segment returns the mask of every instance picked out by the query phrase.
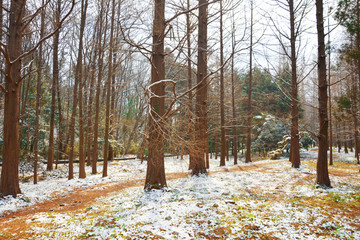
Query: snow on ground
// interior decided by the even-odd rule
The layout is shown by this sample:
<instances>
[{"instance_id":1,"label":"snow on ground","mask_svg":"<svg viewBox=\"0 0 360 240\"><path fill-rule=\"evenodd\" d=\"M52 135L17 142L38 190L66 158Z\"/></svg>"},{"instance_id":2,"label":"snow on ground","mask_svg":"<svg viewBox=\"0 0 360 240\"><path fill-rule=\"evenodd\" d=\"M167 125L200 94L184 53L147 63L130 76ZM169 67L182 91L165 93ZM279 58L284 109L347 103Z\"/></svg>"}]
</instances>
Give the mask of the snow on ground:
<instances>
[{"instance_id":1,"label":"snow on ground","mask_svg":"<svg viewBox=\"0 0 360 240\"><path fill-rule=\"evenodd\" d=\"M358 204L360 193L360 179L358 174L349 177L331 176L333 189L322 189L314 186L314 169L310 167L312 160L305 160L300 170L292 169L288 163L281 160L260 169L232 172L215 172L228 167L218 167L219 161L212 159L210 168L213 173L208 176L188 177L168 181L168 191L155 191L144 193L143 186L128 188L109 197L101 197L85 209L69 213L59 213L51 212L37 214L27 221L37 223L30 229L35 239L80 239L84 238L95 239L147 239L151 238L178 239L215 239L219 238L234 239L265 238L269 236L280 239L360 239L360 219L342 215L336 207L326 206L322 203L347 204L344 208ZM65 178L57 179L56 174L48 173L48 178L37 185L29 183L21 183L23 195L16 199L9 197L0 201L0 211L13 210L47 199L54 194L63 194L75 188L94 186L99 183L145 177L146 163L141 164L137 161L110 162L109 177L102 178L101 174L93 175L88 174L86 179L74 179L69 181ZM166 158L166 172L188 172L188 159ZM339 160L347 162L355 160L352 154L338 154ZM302 153L308 159L316 157L316 151ZM65 173L66 167L57 172ZM87 172L90 173L91 169L87 167ZM227 164L232 166L231 160ZM101 171L102 165L97 169ZM246 165L240 162L240 166Z\"/></svg>"},{"instance_id":2,"label":"snow on ground","mask_svg":"<svg viewBox=\"0 0 360 240\"><path fill-rule=\"evenodd\" d=\"M147 239L151 238L178 239L200 239L204 238L213 239L221 238L232 239L236 238L240 239L259 238L270 236L281 239L319 239L318 234L327 234L326 239L360 239L360 219L345 218L341 216L331 216L325 208L309 206L298 199L302 198L319 197L331 194L329 190L314 187L313 180L303 182L301 186L295 186L290 182L298 180L293 178L301 173L282 161L278 161L275 165L268 166L265 173L254 170L243 172L225 172L212 174L208 176L189 177L168 181L168 188L167 192L155 191L148 193L143 193L143 187L128 188L109 198L101 198L89 208L70 215L62 213L54 213L38 214L36 222L45 225L31 231L40 239L61 239L65 238L72 239L86 238L95 239ZM344 190L349 197L356 191L350 186ZM48 230L49 223L52 227L52 231ZM352 202L351 196L348 200Z\"/></svg>"},{"instance_id":3,"label":"snow on ground","mask_svg":"<svg viewBox=\"0 0 360 240\"><path fill-rule=\"evenodd\" d=\"M22 192L16 199L11 196L8 196L3 199L0 198L0 216L6 211L14 211L20 208L41 202L53 196L69 192L76 188L84 188L94 186L103 183L109 183L136 177L139 178L144 178L146 171L146 161L141 164L140 160L136 160L118 161L110 162L108 168L108 177L102 178L102 163L97 165L97 170L98 174L91 174L92 170L90 166L86 166L87 177L84 179L77 178L79 170L78 164L74 164L74 179L68 181L68 166L60 164L56 170L52 171L47 171L43 170L40 175L44 180L35 185L32 183L32 179L28 182L20 182L20 188ZM175 157L166 158L166 173L179 172L187 172L188 166L188 160L180 160ZM46 169L46 166L42 164L40 169ZM23 176L26 176L33 173L26 172Z\"/></svg>"}]
</instances>

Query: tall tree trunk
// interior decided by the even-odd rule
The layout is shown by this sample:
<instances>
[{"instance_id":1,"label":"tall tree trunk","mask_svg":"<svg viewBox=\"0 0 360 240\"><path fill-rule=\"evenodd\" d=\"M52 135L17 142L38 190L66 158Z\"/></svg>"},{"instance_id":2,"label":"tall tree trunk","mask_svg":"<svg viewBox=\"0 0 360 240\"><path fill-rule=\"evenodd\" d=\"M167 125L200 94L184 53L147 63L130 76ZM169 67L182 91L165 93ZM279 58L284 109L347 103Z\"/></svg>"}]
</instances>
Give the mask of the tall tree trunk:
<instances>
[{"instance_id":1,"label":"tall tree trunk","mask_svg":"<svg viewBox=\"0 0 360 240\"><path fill-rule=\"evenodd\" d=\"M229 161L229 146L230 148L228 139L229 131L230 130L226 130L225 135L225 139L226 139L225 143L226 143L225 153L226 157L226 161Z\"/></svg>"},{"instance_id":2,"label":"tall tree trunk","mask_svg":"<svg viewBox=\"0 0 360 240\"><path fill-rule=\"evenodd\" d=\"M215 160L217 160L218 156L218 136L216 132L215 133L214 147L215 151Z\"/></svg>"},{"instance_id":3,"label":"tall tree trunk","mask_svg":"<svg viewBox=\"0 0 360 240\"><path fill-rule=\"evenodd\" d=\"M39 156L39 132L41 104L41 94L42 96L41 89L42 74L43 56L43 44L39 45L39 50L37 60L37 69L36 100L35 120L34 139L34 178L33 180L34 184L37 184L37 171ZM40 39L44 38L45 18L45 9L43 9L41 13ZM43 0L41 5L44 5L44 0Z\"/></svg>"},{"instance_id":4,"label":"tall tree trunk","mask_svg":"<svg viewBox=\"0 0 360 240\"><path fill-rule=\"evenodd\" d=\"M86 176L85 165L85 153L84 148L85 144L84 137L84 130L83 107L83 69L82 71L83 66L82 61L83 61L82 52L81 54L79 53L83 51L83 39L82 41L86 20L86 15L88 4L88 0L82 0L81 5L81 18L80 33L79 52L78 63L76 64L80 64L80 65L77 70L78 70L79 82L79 137L79 178L85 178Z\"/></svg>"},{"instance_id":5,"label":"tall tree trunk","mask_svg":"<svg viewBox=\"0 0 360 240\"><path fill-rule=\"evenodd\" d=\"M330 31L330 18L328 18L328 43L329 47L328 52L329 50L328 57L328 90L329 118L329 149L330 153L329 157L330 157L329 165L333 165L333 140L332 121L332 110L331 91L331 58Z\"/></svg>"},{"instance_id":6,"label":"tall tree trunk","mask_svg":"<svg viewBox=\"0 0 360 240\"><path fill-rule=\"evenodd\" d=\"M0 0L0 29L4 29L4 25L3 24L4 20L4 16L3 11L4 1L2 0ZM0 90L0 112L3 112L4 96ZM5 56L1 55L0 56L0 68L3 69L5 68L4 63L5 62L3 57ZM0 76L0 85L3 86L4 80L4 76L2 73ZM2 31L0 31L0 40L1 42L5 42L3 38L4 35ZM21 135L22 131L20 131L20 135L19 139L21 139ZM22 119L24 115L21 115ZM27 81L30 82L30 80ZM21 127L20 130L22 129ZM1 195L1 191L0 193ZM22 122L21 123L22 125Z\"/></svg>"},{"instance_id":7,"label":"tall tree trunk","mask_svg":"<svg viewBox=\"0 0 360 240\"><path fill-rule=\"evenodd\" d=\"M232 47L231 66L231 71L232 97L232 118L233 116L232 123L232 133L233 151L234 161L234 165L237 165L238 161L237 160L237 129L236 124L237 126L236 116L235 97L235 85L234 66L235 44L235 22L233 19L232 39Z\"/></svg>"},{"instance_id":8,"label":"tall tree trunk","mask_svg":"<svg viewBox=\"0 0 360 240\"><path fill-rule=\"evenodd\" d=\"M116 105L117 93L115 85L116 85L116 74L118 67L121 55L120 57L120 43L119 39L121 22L117 21L116 28L116 32L114 42L114 52L112 68L113 75L112 73L111 96L110 119L110 126L114 126L114 124L116 121L116 113L115 109ZM116 153L112 147L110 145L109 150L109 161L113 160L114 156ZM117 9L117 18L121 17L120 13L121 7L121 2L118 2ZM114 134L113 130L110 130L110 135Z\"/></svg>"},{"instance_id":9,"label":"tall tree trunk","mask_svg":"<svg viewBox=\"0 0 360 240\"><path fill-rule=\"evenodd\" d=\"M111 20L110 33L109 54L108 65L109 63L108 70L108 74L106 84L106 117L105 122L104 151L103 175L103 177L107 177L107 169L109 153L109 139L110 133L109 135L110 129L110 115L111 87L111 83L113 72L113 40L114 25L115 11L115 0L112 0L112 11Z\"/></svg>"},{"instance_id":10,"label":"tall tree trunk","mask_svg":"<svg viewBox=\"0 0 360 240\"><path fill-rule=\"evenodd\" d=\"M253 5L253 1L251 0L251 14L250 41L250 59L249 80L248 93L247 104L247 108L248 106L247 113L247 129L246 150L246 154L245 163L247 163L252 162L251 157L251 138L252 118L252 105L251 101L252 95L252 91L253 71L252 67L253 55Z\"/></svg>"},{"instance_id":11,"label":"tall tree trunk","mask_svg":"<svg viewBox=\"0 0 360 240\"><path fill-rule=\"evenodd\" d=\"M102 37L102 33L103 29L102 26L104 7L104 1L102 0L100 13L99 17L98 34L98 38L99 40L97 48L98 48L98 76L96 89L95 104L95 109L94 132L93 136L94 138L93 142L92 161L92 174L96 174L97 172L98 149L98 129L99 123L100 103L101 83L102 79L103 63L104 54L103 53L103 45L101 39L104 39L104 43L105 45L106 34L106 30L105 33L105 37ZM107 19L105 25L105 30L107 27Z\"/></svg>"},{"instance_id":12,"label":"tall tree trunk","mask_svg":"<svg viewBox=\"0 0 360 240\"><path fill-rule=\"evenodd\" d=\"M355 156L357 160L357 164L359 164L359 151L358 147L359 145L359 141L358 124L358 120L357 116L355 116L353 122L354 120L354 142Z\"/></svg>"},{"instance_id":13,"label":"tall tree trunk","mask_svg":"<svg viewBox=\"0 0 360 240\"><path fill-rule=\"evenodd\" d=\"M219 27L220 35L220 67L221 65L220 74L220 103L221 133L221 149L220 162L220 166L225 166L226 147L225 126L225 119L224 88L224 57L223 50L224 52L223 35L223 9L222 0L220 0L220 29Z\"/></svg>"},{"instance_id":14,"label":"tall tree trunk","mask_svg":"<svg viewBox=\"0 0 360 240\"><path fill-rule=\"evenodd\" d=\"M57 84L59 76L59 62L58 58L59 50L59 43L60 29L55 33L53 41L53 78L51 92L51 104L50 123L49 148L48 153L47 170L49 171L53 170L54 156L54 138L55 118L56 98L56 94ZM57 2L57 8L55 12L55 28L59 24L61 11L61 1L59 0Z\"/></svg>"},{"instance_id":15,"label":"tall tree trunk","mask_svg":"<svg viewBox=\"0 0 360 240\"><path fill-rule=\"evenodd\" d=\"M291 108L291 146L290 157L292 164L292 168L300 168L300 153L299 138L298 121L299 117L298 108L298 92L297 71L297 67L296 44L296 38L297 36L295 30L295 15L294 2L293 0L289 0L290 24L290 30L291 34L290 38L291 44L291 69L292 73L291 82L291 101L292 99Z\"/></svg>"},{"instance_id":16,"label":"tall tree trunk","mask_svg":"<svg viewBox=\"0 0 360 240\"><path fill-rule=\"evenodd\" d=\"M63 146L63 117L61 103L61 99L60 82L58 77L57 79L56 85L57 89L57 101L58 105L59 123L59 128L58 147L56 163L56 168L57 170L58 163L62 153L64 151ZM58 0L60 1L62 0Z\"/></svg>"},{"instance_id":17,"label":"tall tree trunk","mask_svg":"<svg viewBox=\"0 0 360 240\"><path fill-rule=\"evenodd\" d=\"M344 139L344 151L347 155L348 152L348 148L347 143L348 140L346 139L348 138L347 134L346 123L344 123L343 126L344 131L343 135Z\"/></svg>"},{"instance_id":18,"label":"tall tree trunk","mask_svg":"<svg viewBox=\"0 0 360 240\"><path fill-rule=\"evenodd\" d=\"M33 76L31 76L27 79L26 86L23 86L26 83L22 84L22 88L24 90L23 95L21 102L20 113L20 118L19 135L19 139L22 139L23 130L24 122L27 122L28 116L27 105L28 107L28 99L30 90L31 78ZM33 70L33 64L31 64L29 68L28 74L29 72L30 74ZM30 131L27 131L27 140L29 139ZM26 150L25 155L27 152ZM29 145L27 144L26 144L27 146Z\"/></svg>"},{"instance_id":19,"label":"tall tree trunk","mask_svg":"<svg viewBox=\"0 0 360 240\"><path fill-rule=\"evenodd\" d=\"M188 102L189 120L188 124L189 146L189 169L193 168L191 167L194 163L194 151L193 147L194 141L194 134L193 113L193 92L189 90L188 97ZM188 85L188 89L192 89L192 73L191 52L191 30L190 15L190 11L186 15L187 37L187 69ZM189 11L190 9L190 0L187 0L187 10Z\"/></svg>"},{"instance_id":20,"label":"tall tree trunk","mask_svg":"<svg viewBox=\"0 0 360 240\"><path fill-rule=\"evenodd\" d=\"M73 95L73 107L70 122L70 127L69 131L70 137L70 143L69 166L69 173L68 180L73 179L73 164L74 156L75 134L75 119L77 114L77 110L78 102L82 101L82 95L78 96L79 89L81 91L80 87L82 87L82 69L83 39L85 24L86 11L86 7L87 3L84 2L87 0L82 0L81 5L81 20L80 27L79 42L77 62L76 66L75 79ZM85 171L84 167L83 142L81 145L79 142L79 177L84 178ZM78 124L82 126L82 123ZM83 141L83 135L82 138Z\"/></svg>"},{"instance_id":21,"label":"tall tree trunk","mask_svg":"<svg viewBox=\"0 0 360 240\"><path fill-rule=\"evenodd\" d=\"M164 46L165 22L165 0L155 0L154 18L153 27L153 42L152 57L151 80L151 84L156 84L151 87L150 100L149 130L148 153L147 170L146 175L145 190L149 191L153 189L161 189L166 187L166 183L164 163L164 137L162 132L164 124L162 117L164 114L165 102L163 96L165 96L165 87L163 83L156 83L166 78L165 77Z\"/></svg>"},{"instance_id":22,"label":"tall tree trunk","mask_svg":"<svg viewBox=\"0 0 360 240\"><path fill-rule=\"evenodd\" d=\"M198 37L198 55L197 78L197 82L198 86L196 90L195 123L195 142L194 165L192 166L191 173L193 175L198 175L203 173L207 173L204 155L207 149L207 105L208 86L207 71L207 29L208 19L207 15L208 1L206 0L199 0L199 13L198 20L199 18Z\"/></svg>"},{"instance_id":23,"label":"tall tree trunk","mask_svg":"<svg viewBox=\"0 0 360 240\"><path fill-rule=\"evenodd\" d=\"M328 122L327 103L328 99L327 92L326 65L325 42L324 38L323 13L323 0L316 0L316 14L317 24L318 46L318 86L319 108L319 149L317 163L317 176L316 183L324 186L331 187L328 171L327 155L328 143Z\"/></svg>"},{"instance_id":24,"label":"tall tree trunk","mask_svg":"<svg viewBox=\"0 0 360 240\"><path fill-rule=\"evenodd\" d=\"M360 105L358 100L356 102L354 122L354 128L355 148L355 156L357 160L357 164L360 164L359 151L359 136L358 115ZM357 27L355 37L355 48L358 55L360 52L360 31L359 27L360 21L360 1L358 0L356 2L356 19ZM359 94L358 93L358 92L360 84L360 59L358 56L355 60L357 77L357 82L352 83L356 86L355 93Z\"/></svg>"},{"instance_id":25,"label":"tall tree trunk","mask_svg":"<svg viewBox=\"0 0 360 240\"><path fill-rule=\"evenodd\" d=\"M91 65L90 63L91 68L90 73L91 71L90 90L88 102L87 123L86 139L87 148L86 146L87 158L87 166L90 166L92 163L92 140L93 140L92 136L92 131L93 125L92 127L93 110L92 112L93 106L93 99L94 87L95 79L96 73L95 75L96 69L96 64L97 48L95 48L95 52L92 56ZM97 39L97 42L101 40Z\"/></svg>"},{"instance_id":26,"label":"tall tree trunk","mask_svg":"<svg viewBox=\"0 0 360 240\"><path fill-rule=\"evenodd\" d=\"M22 20L25 9L26 0L11 0L9 23L8 47L7 51L8 57L10 61L6 61L5 93L4 116L4 122L3 135L4 139L3 146L3 163L1 171L1 180L0 191L3 196L11 195L15 196L20 193L18 170L19 164L20 143L19 138L19 104L21 81L21 60L13 61L21 55L22 50L22 28L23 24Z\"/></svg>"},{"instance_id":27,"label":"tall tree trunk","mask_svg":"<svg viewBox=\"0 0 360 240\"><path fill-rule=\"evenodd\" d=\"M76 74L74 87L73 88L73 99L72 110L69 127L70 145L69 162L68 179L70 180L74 178L73 171L74 152L75 136L75 120L77 112L78 92L78 88L79 82L77 74Z\"/></svg>"}]
</instances>

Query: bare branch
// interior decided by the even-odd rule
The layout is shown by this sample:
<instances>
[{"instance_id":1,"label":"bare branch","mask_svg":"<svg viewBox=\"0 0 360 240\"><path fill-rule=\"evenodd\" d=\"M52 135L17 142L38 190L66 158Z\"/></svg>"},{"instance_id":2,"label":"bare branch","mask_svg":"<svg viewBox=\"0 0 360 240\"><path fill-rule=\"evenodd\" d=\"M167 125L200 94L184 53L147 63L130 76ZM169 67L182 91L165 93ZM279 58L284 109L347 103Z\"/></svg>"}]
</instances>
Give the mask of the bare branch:
<instances>
[{"instance_id":1,"label":"bare branch","mask_svg":"<svg viewBox=\"0 0 360 240\"><path fill-rule=\"evenodd\" d=\"M0 46L1 44L0 51L3 55L6 60L7 63L11 62L10 61L10 60L7 50L7 46L3 43L0 41Z\"/></svg>"},{"instance_id":2,"label":"bare branch","mask_svg":"<svg viewBox=\"0 0 360 240\"><path fill-rule=\"evenodd\" d=\"M39 8L37 9L35 13L24 18L24 21L27 21L27 23L25 23L21 31L20 30L21 35L23 32L29 25L36 16L44 10L44 9L50 1L51 0L47 0L46 3Z\"/></svg>"},{"instance_id":3,"label":"bare branch","mask_svg":"<svg viewBox=\"0 0 360 240\"><path fill-rule=\"evenodd\" d=\"M166 20L165 24L167 24L174 20L175 19L180 16L191 12L197 9L202 6L207 5L209 5L217 2L220 0L213 0L215 1L208 2L205 4L199 5L195 7L181 12L176 14L172 17L170 19Z\"/></svg>"},{"instance_id":4,"label":"bare branch","mask_svg":"<svg viewBox=\"0 0 360 240\"><path fill-rule=\"evenodd\" d=\"M0 90L6 94L7 94L7 92L5 88L1 85L0 86Z\"/></svg>"},{"instance_id":5,"label":"bare branch","mask_svg":"<svg viewBox=\"0 0 360 240\"><path fill-rule=\"evenodd\" d=\"M43 38L39 40L39 41L33 48L26 52L22 54L12 61L10 61L10 64L13 64L19 61L23 58L31 54L45 41L51 37L61 28L63 23L71 13L74 8L75 4L75 0L72 0L72 3L71 8L69 11L59 23L59 24L57 27L54 31Z\"/></svg>"}]
</instances>

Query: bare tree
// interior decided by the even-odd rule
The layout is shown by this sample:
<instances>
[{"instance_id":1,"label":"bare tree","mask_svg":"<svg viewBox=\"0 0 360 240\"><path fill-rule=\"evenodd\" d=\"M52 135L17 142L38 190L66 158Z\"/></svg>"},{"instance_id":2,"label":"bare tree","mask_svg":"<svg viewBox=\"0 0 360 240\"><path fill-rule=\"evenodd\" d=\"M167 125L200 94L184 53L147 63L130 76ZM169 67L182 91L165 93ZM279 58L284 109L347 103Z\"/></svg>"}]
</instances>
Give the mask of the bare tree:
<instances>
[{"instance_id":1,"label":"bare tree","mask_svg":"<svg viewBox=\"0 0 360 240\"><path fill-rule=\"evenodd\" d=\"M165 102L164 98L165 94L165 85L160 81L165 79L164 45L165 25L165 0L155 0L153 30L153 46L151 64L152 64L151 73L150 100L150 104L148 124L149 131L148 142L148 157L146 177L145 190L149 191L153 189L161 189L166 187L166 183L164 163L164 140L163 131L164 121L163 116L165 112Z\"/></svg>"},{"instance_id":2,"label":"bare tree","mask_svg":"<svg viewBox=\"0 0 360 240\"><path fill-rule=\"evenodd\" d=\"M102 25L103 20L104 8L106 7L104 1L102 0L100 4L100 11L98 19L98 25L97 23L98 29L97 43L98 65L98 75L96 88L95 105L95 116L93 130L94 131L93 138L92 161L92 174L96 174L97 172L98 149L98 139L100 106L100 99L101 87L103 67L104 56L103 49L105 44L106 38L106 30L103 38L103 23ZM105 30L107 27L107 18L105 21ZM102 39L105 39L103 44Z\"/></svg>"},{"instance_id":3,"label":"bare tree","mask_svg":"<svg viewBox=\"0 0 360 240\"><path fill-rule=\"evenodd\" d=\"M82 72L83 48L83 38L85 25L87 4L87 0L82 0L81 5L81 18L79 40L78 55L77 60L75 76L75 80L73 92L73 99L72 112L70 122L70 128L69 132L70 136L70 143L69 166L69 174L68 178L73 180L73 164L74 156L75 134L75 120L77 113L77 107L79 102L82 102L82 94L79 97L79 88L82 93L82 87L83 76ZM79 144L80 164L79 173L79 177L85 178L85 161L83 153L83 130L82 133L82 142L80 146ZM81 125L82 121L80 124Z\"/></svg>"},{"instance_id":4,"label":"bare tree","mask_svg":"<svg viewBox=\"0 0 360 240\"><path fill-rule=\"evenodd\" d=\"M187 0L187 11L188 11L186 15L186 27L187 55L187 71L188 85L188 89L191 90L192 88L192 71L191 50L191 34L192 28L191 30L190 13L190 0ZM188 105L189 119L189 127L188 132L190 145L194 142L194 134L193 113L193 91L189 91L188 96L188 101L189 101ZM190 170L193 163L194 159L194 158L192 149L189 149L189 168Z\"/></svg>"},{"instance_id":5,"label":"bare tree","mask_svg":"<svg viewBox=\"0 0 360 240\"><path fill-rule=\"evenodd\" d=\"M106 84L106 102L105 131L104 142L105 140L104 149L104 156L103 173L103 177L107 177L107 167L109 155L109 148L110 148L109 144L110 122L110 111L111 83L112 78L113 74L113 41L114 29L115 7L115 0L112 0L112 12L111 16L110 37L109 48L108 65L109 63L108 70L108 74Z\"/></svg>"},{"instance_id":6,"label":"bare tree","mask_svg":"<svg viewBox=\"0 0 360 240\"><path fill-rule=\"evenodd\" d=\"M251 23L250 30L250 59L249 74L249 78L247 102L247 129L246 150L246 155L245 162L247 163L252 162L251 157L251 137L252 119L253 115L252 110L252 105L251 101L252 95L252 91L253 71L253 21L253 1L251 0L251 18L250 25Z\"/></svg>"},{"instance_id":7,"label":"bare tree","mask_svg":"<svg viewBox=\"0 0 360 240\"><path fill-rule=\"evenodd\" d=\"M235 49L236 45L235 36L235 21L233 18L232 35L232 47L231 66L231 82L232 88L231 86L232 104L232 115L233 119L232 120L232 141L233 147L234 165L238 164L237 163L237 144L238 146L237 139L237 126L236 128L237 123L236 119L237 119L235 103L235 80L234 65Z\"/></svg>"},{"instance_id":8,"label":"bare tree","mask_svg":"<svg viewBox=\"0 0 360 240\"><path fill-rule=\"evenodd\" d=\"M37 172L39 153L39 134L40 122L39 124L40 118L40 112L41 108L40 104L42 92L41 94L41 87L42 83L41 82L43 74L43 44L40 44L37 59L37 84L36 90L37 88L36 102L35 119L34 140L34 178L33 180L34 184L37 184ZM44 37L45 32L45 8L44 8L41 13L41 18L40 35L40 39ZM42 4L44 7L44 0L43 0Z\"/></svg>"},{"instance_id":9,"label":"bare tree","mask_svg":"<svg viewBox=\"0 0 360 240\"><path fill-rule=\"evenodd\" d=\"M222 66L220 70L220 104L221 132L221 149L220 162L220 166L225 166L225 157L227 148L226 147L226 141L225 130L226 132L225 125L225 113L224 92L224 58L223 27L223 7L222 0L220 0L220 29L219 27L220 35L220 66Z\"/></svg>"},{"instance_id":10,"label":"bare tree","mask_svg":"<svg viewBox=\"0 0 360 240\"><path fill-rule=\"evenodd\" d=\"M207 105L208 107L207 98L208 92L207 59L207 36L208 14L207 16L208 0L199 0L199 13L198 20L199 18L198 37L198 55L197 78L196 98L195 113L195 142L194 163L191 169L192 175L197 175L207 173L204 155L207 149Z\"/></svg>"},{"instance_id":11,"label":"bare tree","mask_svg":"<svg viewBox=\"0 0 360 240\"><path fill-rule=\"evenodd\" d=\"M54 34L53 41L53 70L51 94L51 102L50 123L49 144L48 157L47 166L47 170L49 171L53 169L54 157L54 137L55 119L56 97L57 84L59 80L59 45L60 29ZM55 20L54 23L55 27L59 24L61 11L61 2L62 1L58 0L56 6L56 8L54 12L55 17L54 15ZM61 131L61 127L60 126L59 131L60 132ZM59 152L62 149L58 149ZM60 137L59 138L61 141Z\"/></svg>"},{"instance_id":12,"label":"bare tree","mask_svg":"<svg viewBox=\"0 0 360 240\"><path fill-rule=\"evenodd\" d=\"M84 127L83 106L83 85L84 80L83 73L82 67L83 68L82 60L83 58L81 53L81 62L79 70L78 68L79 80L79 133L79 178L84 178L86 177L85 166L85 153L84 148L85 144L84 137ZM84 32L85 24L86 20L86 16L88 4L88 0L83 0L81 4L81 18L80 33L80 37L81 39ZM79 47L83 52L83 47L79 45ZM79 39L81 44L83 44L83 40Z\"/></svg>"},{"instance_id":13,"label":"bare tree","mask_svg":"<svg viewBox=\"0 0 360 240\"><path fill-rule=\"evenodd\" d=\"M328 143L328 119L327 106L328 100L327 91L326 66L325 41L323 13L323 0L316 0L316 15L317 25L318 47L318 78L319 112L319 147L317 163L317 176L316 183L323 186L331 187L328 171L327 155Z\"/></svg>"}]
</instances>

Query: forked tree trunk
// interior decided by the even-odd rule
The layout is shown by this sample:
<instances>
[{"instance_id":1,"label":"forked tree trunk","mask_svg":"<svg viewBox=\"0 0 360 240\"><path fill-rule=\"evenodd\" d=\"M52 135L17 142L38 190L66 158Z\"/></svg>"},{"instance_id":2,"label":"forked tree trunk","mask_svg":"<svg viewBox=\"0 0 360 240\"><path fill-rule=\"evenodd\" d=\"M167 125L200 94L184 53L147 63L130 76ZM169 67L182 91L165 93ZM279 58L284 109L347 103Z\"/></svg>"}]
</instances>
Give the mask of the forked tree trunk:
<instances>
[{"instance_id":1,"label":"forked tree trunk","mask_svg":"<svg viewBox=\"0 0 360 240\"><path fill-rule=\"evenodd\" d=\"M197 175L207 173L206 167L205 156L207 149L206 144L207 146L207 100L208 90L207 67L207 16L208 0L199 0L199 8L198 47L198 51L197 82L198 86L196 90L195 122L195 142L194 163L191 169L191 175Z\"/></svg>"},{"instance_id":2,"label":"forked tree trunk","mask_svg":"<svg viewBox=\"0 0 360 240\"><path fill-rule=\"evenodd\" d=\"M323 186L331 187L328 171L327 155L328 143L328 123L327 104L328 100L327 91L326 70L325 47L323 19L323 0L316 0L316 14L317 24L318 46L318 84L319 106L319 145L319 149L317 163L317 176L316 183Z\"/></svg>"},{"instance_id":3,"label":"forked tree trunk","mask_svg":"<svg viewBox=\"0 0 360 240\"><path fill-rule=\"evenodd\" d=\"M164 123L162 117L164 114L165 102L163 96L165 96L165 87L163 83L156 84L158 82L165 79L164 45L165 23L165 0L155 0L154 18L153 27L153 46L152 53L151 84L155 84L151 87L150 100L150 112L148 120L149 137L148 142L148 156L146 177L145 188L144 186L145 191L149 191L153 189L162 189L166 187L166 183L164 163L164 137L162 131L163 131Z\"/></svg>"}]
</instances>

